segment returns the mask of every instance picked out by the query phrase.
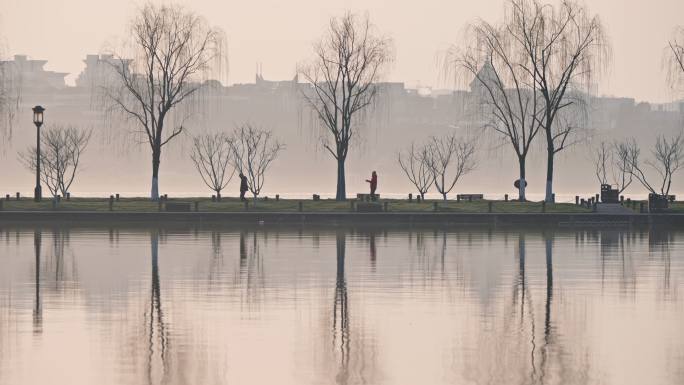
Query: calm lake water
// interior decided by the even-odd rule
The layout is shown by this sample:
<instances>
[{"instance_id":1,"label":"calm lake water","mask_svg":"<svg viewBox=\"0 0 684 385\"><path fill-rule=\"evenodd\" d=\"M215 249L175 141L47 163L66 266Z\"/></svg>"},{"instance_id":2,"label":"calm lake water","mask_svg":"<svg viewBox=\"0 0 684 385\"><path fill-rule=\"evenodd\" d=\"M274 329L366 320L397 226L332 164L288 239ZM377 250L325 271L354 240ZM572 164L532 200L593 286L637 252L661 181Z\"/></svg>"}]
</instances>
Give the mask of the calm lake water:
<instances>
[{"instance_id":1,"label":"calm lake water","mask_svg":"<svg viewBox=\"0 0 684 385\"><path fill-rule=\"evenodd\" d=\"M588 229L539 230L297 229L98 228L0 228L0 384L541 384L684 384L684 230L610 230Z\"/></svg>"}]
</instances>

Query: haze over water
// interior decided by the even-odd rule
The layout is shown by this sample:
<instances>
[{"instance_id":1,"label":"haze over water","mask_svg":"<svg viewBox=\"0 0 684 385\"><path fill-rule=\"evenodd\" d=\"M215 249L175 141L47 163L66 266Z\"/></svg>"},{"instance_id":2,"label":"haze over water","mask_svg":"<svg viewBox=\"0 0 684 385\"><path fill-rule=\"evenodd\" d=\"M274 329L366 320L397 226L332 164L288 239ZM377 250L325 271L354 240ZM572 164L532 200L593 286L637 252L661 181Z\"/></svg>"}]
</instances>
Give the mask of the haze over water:
<instances>
[{"instance_id":1,"label":"haze over water","mask_svg":"<svg viewBox=\"0 0 684 385\"><path fill-rule=\"evenodd\" d=\"M569 229L558 230L359 228L352 229L260 228L238 230L230 228L11 227L0 230L0 384L68 383L73 384L265 384L448 384L458 383L555 384L678 384L684 383L684 300L681 295L684 283L683 230Z\"/></svg>"}]
</instances>

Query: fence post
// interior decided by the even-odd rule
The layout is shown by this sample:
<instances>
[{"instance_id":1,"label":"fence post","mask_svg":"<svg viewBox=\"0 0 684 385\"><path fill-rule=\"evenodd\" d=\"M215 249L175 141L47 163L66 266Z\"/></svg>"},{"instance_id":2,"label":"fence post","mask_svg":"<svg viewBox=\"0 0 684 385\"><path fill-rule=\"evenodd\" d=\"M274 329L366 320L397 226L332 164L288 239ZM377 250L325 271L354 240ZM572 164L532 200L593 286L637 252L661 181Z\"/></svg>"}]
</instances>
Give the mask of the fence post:
<instances>
[{"instance_id":1,"label":"fence post","mask_svg":"<svg viewBox=\"0 0 684 385\"><path fill-rule=\"evenodd\" d=\"M298 203L298 211L301 212L303 211L303 203L304 202L300 201Z\"/></svg>"},{"instance_id":2,"label":"fence post","mask_svg":"<svg viewBox=\"0 0 684 385\"><path fill-rule=\"evenodd\" d=\"M110 195L109 202L109 211L113 211L113 207L114 197L113 195Z\"/></svg>"},{"instance_id":3,"label":"fence post","mask_svg":"<svg viewBox=\"0 0 684 385\"><path fill-rule=\"evenodd\" d=\"M120 199L120 197L119 193L116 193L115 196L117 203Z\"/></svg>"},{"instance_id":4,"label":"fence post","mask_svg":"<svg viewBox=\"0 0 684 385\"><path fill-rule=\"evenodd\" d=\"M542 201L542 213L545 213L546 211L546 201Z\"/></svg>"},{"instance_id":5,"label":"fence post","mask_svg":"<svg viewBox=\"0 0 684 385\"><path fill-rule=\"evenodd\" d=\"M579 200L580 200L579 196L575 196L575 205L579 205Z\"/></svg>"},{"instance_id":6,"label":"fence post","mask_svg":"<svg viewBox=\"0 0 684 385\"><path fill-rule=\"evenodd\" d=\"M384 202L383 203L383 211L387 212L388 210L388 202L386 201Z\"/></svg>"},{"instance_id":7,"label":"fence post","mask_svg":"<svg viewBox=\"0 0 684 385\"><path fill-rule=\"evenodd\" d=\"M19 201L20 199L20 193L18 192L16 192L16 200Z\"/></svg>"},{"instance_id":8,"label":"fence post","mask_svg":"<svg viewBox=\"0 0 684 385\"><path fill-rule=\"evenodd\" d=\"M163 196L160 196L157 202L158 202L158 211L161 212L162 210L162 206Z\"/></svg>"},{"instance_id":9,"label":"fence post","mask_svg":"<svg viewBox=\"0 0 684 385\"><path fill-rule=\"evenodd\" d=\"M68 192L67 191L66 196L67 201L70 201L70 192Z\"/></svg>"},{"instance_id":10,"label":"fence post","mask_svg":"<svg viewBox=\"0 0 684 385\"><path fill-rule=\"evenodd\" d=\"M438 209L438 202L434 201L436 202L433 202L433 211L437 211Z\"/></svg>"},{"instance_id":11,"label":"fence post","mask_svg":"<svg viewBox=\"0 0 684 385\"><path fill-rule=\"evenodd\" d=\"M199 201L195 201L194 204L195 212L198 212L199 210Z\"/></svg>"},{"instance_id":12,"label":"fence post","mask_svg":"<svg viewBox=\"0 0 684 385\"><path fill-rule=\"evenodd\" d=\"M277 194L276 193L275 198L278 203L280 196L279 198L279 194Z\"/></svg>"},{"instance_id":13,"label":"fence post","mask_svg":"<svg viewBox=\"0 0 684 385\"><path fill-rule=\"evenodd\" d=\"M350 209L351 211L355 211L355 202L354 200L350 200Z\"/></svg>"},{"instance_id":14,"label":"fence post","mask_svg":"<svg viewBox=\"0 0 684 385\"><path fill-rule=\"evenodd\" d=\"M595 201L592 206L592 212L597 212L597 204Z\"/></svg>"},{"instance_id":15,"label":"fence post","mask_svg":"<svg viewBox=\"0 0 684 385\"><path fill-rule=\"evenodd\" d=\"M412 193L409 193L408 196L408 201L410 204L413 200L413 198Z\"/></svg>"},{"instance_id":16,"label":"fence post","mask_svg":"<svg viewBox=\"0 0 684 385\"><path fill-rule=\"evenodd\" d=\"M493 203L494 202L490 201L488 203L488 212L491 213L493 212Z\"/></svg>"},{"instance_id":17,"label":"fence post","mask_svg":"<svg viewBox=\"0 0 684 385\"><path fill-rule=\"evenodd\" d=\"M505 194L504 198L505 202L508 202L509 200L509 195L507 194Z\"/></svg>"},{"instance_id":18,"label":"fence post","mask_svg":"<svg viewBox=\"0 0 684 385\"><path fill-rule=\"evenodd\" d=\"M639 211L640 213L644 213L644 202L639 202Z\"/></svg>"},{"instance_id":19,"label":"fence post","mask_svg":"<svg viewBox=\"0 0 684 385\"><path fill-rule=\"evenodd\" d=\"M598 202L600 201L600 196L599 194L595 194L595 202L599 203Z\"/></svg>"}]
</instances>

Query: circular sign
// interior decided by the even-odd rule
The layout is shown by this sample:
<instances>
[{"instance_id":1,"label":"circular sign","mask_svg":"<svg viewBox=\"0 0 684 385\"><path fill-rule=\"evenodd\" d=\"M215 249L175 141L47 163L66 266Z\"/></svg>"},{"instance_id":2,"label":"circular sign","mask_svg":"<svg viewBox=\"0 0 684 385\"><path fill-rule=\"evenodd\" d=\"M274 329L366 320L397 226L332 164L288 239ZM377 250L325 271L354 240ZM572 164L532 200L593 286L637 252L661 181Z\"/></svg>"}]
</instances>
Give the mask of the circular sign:
<instances>
[{"instance_id":1,"label":"circular sign","mask_svg":"<svg viewBox=\"0 0 684 385\"><path fill-rule=\"evenodd\" d=\"M514 182L514 187L516 188L520 188L520 179L519 179ZM527 187L528 184L526 180L524 186L525 187Z\"/></svg>"}]
</instances>

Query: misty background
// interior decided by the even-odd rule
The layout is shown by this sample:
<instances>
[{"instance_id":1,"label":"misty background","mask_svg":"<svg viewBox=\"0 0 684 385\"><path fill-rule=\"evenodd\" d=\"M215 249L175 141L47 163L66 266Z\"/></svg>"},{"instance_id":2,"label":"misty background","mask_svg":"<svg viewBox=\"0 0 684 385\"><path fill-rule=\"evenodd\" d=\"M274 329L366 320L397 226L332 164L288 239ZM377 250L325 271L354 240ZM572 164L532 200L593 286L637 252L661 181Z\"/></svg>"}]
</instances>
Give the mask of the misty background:
<instances>
[{"instance_id":1,"label":"misty background","mask_svg":"<svg viewBox=\"0 0 684 385\"><path fill-rule=\"evenodd\" d=\"M298 92L297 65L312 57L312 44L323 34L330 18L349 10L368 14L378 31L394 39L395 61L384 76L381 94L362 131L362 138L350 151L347 163L347 194L367 191L367 179L373 169L378 171L380 195L415 193L396 162L396 152L415 141L455 131L470 135L479 131L463 112L470 90L466 81L456 83L445 74L440 60L451 46L461 44L463 28L478 18L497 22L502 16L503 4L501 0L483 1L476 4L448 1L399 2L374 0L337 2L303 1L282 2L269 0L256 3L203 1L176 2L206 18L209 23L225 31L228 44L227 65L214 76L222 83L204 88L201 107L188 123L186 135L164 147L160 172L160 192L175 195L211 195L211 191L204 186L189 157L190 135L231 129L245 120L272 130L287 147L269 171L262 195L309 196L313 193L334 197L336 162L320 145L321 129ZM58 123L94 128L95 133L81 163L83 168L72 188L74 196L121 194L148 196L151 170L149 145L124 134L130 130L126 123L102 113L88 78L88 55L100 54L126 34L126 25L143 2L4 0L0 6L1 60L24 61L27 70L18 117L1 148L0 195L19 191L28 196L34 187L34 175L17 161L17 152L36 142L30 107L44 105L46 127ZM554 188L562 202L577 194L593 194L599 190L591 159L591 146L598 141L636 137L647 156L657 134L673 135L682 129L684 103L668 85L662 63L667 42L684 13L684 1L626 1L585 1L591 12L600 15L612 47L612 61L608 71L595 86L597 95L590 107L590 134L587 140L559 154ZM516 195L512 183L517 177L517 164L510 148L486 134L479 139L478 169L461 180L452 193L484 193L489 196ZM528 198L541 199L544 189L546 161L543 141L539 140L528 162ZM234 177L224 195L237 195L238 180ZM646 193L635 181L625 195ZM684 192L684 181L675 180L672 193ZM96 73L103 58L90 56Z\"/></svg>"}]
</instances>

